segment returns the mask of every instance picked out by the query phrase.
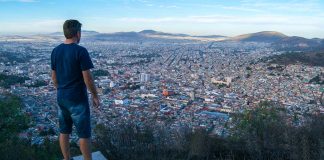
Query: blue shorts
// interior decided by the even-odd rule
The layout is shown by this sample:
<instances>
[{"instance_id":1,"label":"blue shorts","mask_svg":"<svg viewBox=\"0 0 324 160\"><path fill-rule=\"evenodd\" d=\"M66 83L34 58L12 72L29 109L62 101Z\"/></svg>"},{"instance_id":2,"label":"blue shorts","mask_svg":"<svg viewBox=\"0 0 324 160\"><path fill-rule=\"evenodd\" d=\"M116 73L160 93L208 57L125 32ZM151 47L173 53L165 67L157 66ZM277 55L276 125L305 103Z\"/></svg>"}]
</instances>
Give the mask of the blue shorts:
<instances>
[{"instance_id":1,"label":"blue shorts","mask_svg":"<svg viewBox=\"0 0 324 160\"><path fill-rule=\"evenodd\" d=\"M60 133L65 134L71 134L72 130L72 125L74 124L76 128L77 134L79 138L87 138L91 137L90 115L90 113L89 105L88 101L80 102L75 102L70 100L62 99L58 99L59 111L59 129Z\"/></svg>"}]
</instances>

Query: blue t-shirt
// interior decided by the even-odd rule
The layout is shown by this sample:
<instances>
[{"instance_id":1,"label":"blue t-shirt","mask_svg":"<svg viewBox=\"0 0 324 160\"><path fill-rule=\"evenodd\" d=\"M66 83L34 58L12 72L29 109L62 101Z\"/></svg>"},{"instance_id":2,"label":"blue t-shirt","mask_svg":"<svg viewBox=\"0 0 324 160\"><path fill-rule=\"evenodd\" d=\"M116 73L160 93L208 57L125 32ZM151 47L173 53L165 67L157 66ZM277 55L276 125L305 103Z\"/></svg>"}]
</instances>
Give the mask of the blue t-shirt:
<instances>
[{"instance_id":1,"label":"blue t-shirt","mask_svg":"<svg viewBox=\"0 0 324 160\"><path fill-rule=\"evenodd\" d=\"M57 99L66 99L79 102L83 101L88 100L87 90L84 81L83 77L82 72L90 69L94 67L88 52L85 48L74 43L70 44L65 44L63 43L58 46L54 48L51 54L51 69L56 71L56 75L58 86L57 91Z\"/></svg>"}]
</instances>

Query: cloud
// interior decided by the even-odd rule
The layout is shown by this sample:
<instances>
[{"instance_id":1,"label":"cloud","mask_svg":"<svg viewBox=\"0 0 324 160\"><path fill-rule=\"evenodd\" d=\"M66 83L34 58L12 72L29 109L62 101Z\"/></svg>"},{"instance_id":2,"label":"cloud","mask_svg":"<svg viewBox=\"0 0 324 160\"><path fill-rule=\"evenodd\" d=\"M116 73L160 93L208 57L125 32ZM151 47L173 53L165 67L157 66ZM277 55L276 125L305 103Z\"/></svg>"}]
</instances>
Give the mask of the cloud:
<instances>
[{"instance_id":1,"label":"cloud","mask_svg":"<svg viewBox=\"0 0 324 160\"><path fill-rule=\"evenodd\" d=\"M153 2L155 1L143 0L132 0L132 2L137 3L139 3L145 6L149 7L153 7L166 8L179 8L179 6L171 4L158 4Z\"/></svg>"},{"instance_id":2,"label":"cloud","mask_svg":"<svg viewBox=\"0 0 324 160\"><path fill-rule=\"evenodd\" d=\"M29 2L27 3L32 2L38 2L34 0L17 0L20 2Z\"/></svg>"},{"instance_id":3,"label":"cloud","mask_svg":"<svg viewBox=\"0 0 324 160\"><path fill-rule=\"evenodd\" d=\"M221 8L228 10L234 10L246 12L263 12L263 10L254 8L244 7L230 6L221 6Z\"/></svg>"},{"instance_id":4,"label":"cloud","mask_svg":"<svg viewBox=\"0 0 324 160\"><path fill-rule=\"evenodd\" d=\"M240 6L241 8L252 9L257 9L267 11L283 11L287 13L288 12L307 12L309 13L322 12L322 7L321 9L319 1L315 0L302 0L304 1L296 0L289 0L282 2L277 2L261 0L243 0L241 1L240 2Z\"/></svg>"},{"instance_id":5,"label":"cloud","mask_svg":"<svg viewBox=\"0 0 324 160\"><path fill-rule=\"evenodd\" d=\"M33 0L0 0L0 2L17 2L28 3L32 3L37 2L39 1Z\"/></svg>"},{"instance_id":6,"label":"cloud","mask_svg":"<svg viewBox=\"0 0 324 160\"><path fill-rule=\"evenodd\" d=\"M204 8L213 9L217 9L232 10L246 12L264 12L264 10L257 8L249 7L238 5L228 5L212 4L191 4L190 7Z\"/></svg>"},{"instance_id":7,"label":"cloud","mask_svg":"<svg viewBox=\"0 0 324 160\"><path fill-rule=\"evenodd\" d=\"M160 8L180 8L178 6L174 5L159 5Z\"/></svg>"},{"instance_id":8,"label":"cloud","mask_svg":"<svg viewBox=\"0 0 324 160\"><path fill-rule=\"evenodd\" d=\"M26 33L31 32L35 32L39 33L44 32L54 32L62 29L62 24L63 24L65 20L58 19L54 20L33 20L16 22L0 22L0 26L7 26L0 31L5 32L24 32Z\"/></svg>"},{"instance_id":9,"label":"cloud","mask_svg":"<svg viewBox=\"0 0 324 160\"><path fill-rule=\"evenodd\" d=\"M287 25L299 25L306 26L304 25L313 26L324 26L323 22L321 21L322 17L302 16L293 16L271 15L267 15L245 16L241 16L219 15L207 15L205 16L198 16L176 17L169 17L147 18L130 18L126 17L118 19L123 22L148 23L196 23L219 24L229 24L238 25L236 24L245 25L278 25L282 26Z\"/></svg>"},{"instance_id":10,"label":"cloud","mask_svg":"<svg viewBox=\"0 0 324 160\"><path fill-rule=\"evenodd\" d=\"M145 18L127 17L116 19L114 23L121 24L126 24L140 26L137 30L145 29L150 28L158 30L176 33L187 33L197 35L207 35L218 34L230 36L233 36L246 33L250 33L262 31L277 31L292 36L300 36L309 38L318 37L324 37L324 33L322 28L324 28L324 22L321 17L301 16L293 16L271 15L269 14L267 15L246 16L240 15L241 16L221 15L205 15L189 16L179 17L173 16L167 17Z\"/></svg>"},{"instance_id":11,"label":"cloud","mask_svg":"<svg viewBox=\"0 0 324 160\"><path fill-rule=\"evenodd\" d=\"M208 9L216 9L213 11L217 12L221 10L227 10L231 11L231 10L240 12L245 13L267 13L269 14L281 12L282 13L306 14L317 14L324 13L323 6L319 0L288 0L284 1L258 0L242 0L234 3L228 4L215 1L208 3L202 3L204 2L198 3L186 3L176 4L178 5L182 8L197 8L201 9L205 8Z\"/></svg>"}]
</instances>

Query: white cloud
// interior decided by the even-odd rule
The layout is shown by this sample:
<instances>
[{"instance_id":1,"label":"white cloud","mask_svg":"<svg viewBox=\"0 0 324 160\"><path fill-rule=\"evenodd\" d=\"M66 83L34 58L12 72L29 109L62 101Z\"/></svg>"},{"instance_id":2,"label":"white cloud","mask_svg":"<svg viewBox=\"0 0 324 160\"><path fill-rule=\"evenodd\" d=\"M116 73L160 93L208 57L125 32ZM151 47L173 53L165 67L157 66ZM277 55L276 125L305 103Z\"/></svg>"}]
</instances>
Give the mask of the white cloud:
<instances>
[{"instance_id":1,"label":"white cloud","mask_svg":"<svg viewBox=\"0 0 324 160\"><path fill-rule=\"evenodd\" d=\"M222 34L232 36L247 33L251 33L255 32L268 30L269 31L277 31L282 32L288 35L295 36L301 36L310 38L317 37L323 37L324 33L321 28L324 28L324 21L322 21L323 17L307 16L291 16L275 15L267 14L265 15L248 16L214 15L191 16L181 17L168 17L146 18L140 18L126 17L115 20L121 24L125 24L126 23L130 25L135 24L141 24L141 29L154 28L154 27L158 30L178 32L187 33L192 33L197 35L202 34Z\"/></svg>"},{"instance_id":2,"label":"white cloud","mask_svg":"<svg viewBox=\"0 0 324 160\"><path fill-rule=\"evenodd\" d=\"M65 20L60 20L56 19L58 20L32 20L28 21L12 22L0 22L0 26L6 26L2 28L1 31L5 33L20 33L18 32L26 33L31 32L35 33L50 32L54 32L62 30L62 24L63 24Z\"/></svg>"},{"instance_id":3,"label":"white cloud","mask_svg":"<svg viewBox=\"0 0 324 160\"><path fill-rule=\"evenodd\" d=\"M323 6L320 2L319 0L287 0L283 1L259 0L242 0L238 3L225 5L225 4L215 1L211 3L187 3L179 4L180 7L186 8L198 8L215 9L215 12L219 11L219 9L238 11L244 13L267 13L269 14L281 12L281 13L306 14L317 14L324 13Z\"/></svg>"},{"instance_id":4,"label":"white cloud","mask_svg":"<svg viewBox=\"0 0 324 160\"><path fill-rule=\"evenodd\" d=\"M247 7L243 7L231 6L221 6L221 8L228 10L234 10L246 12L263 12L263 10L254 8Z\"/></svg>"},{"instance_id":5,"label":"white cloud","mask_svg":"<svg viewBox=\"0 0 324 160\"><path fill-rule=\"evenodd\" d=\"M297 13L305 12L309 13L322 12L322 7L321 9L319 1L315 0L302 0L304 1L298 0L288 0L283 2L279 2L260 0L242 0L241 3L240 7L248 9L257 9L267 11L283 11L287 13L290 12L299 12Z\"/></svg>"},{"instance_id":6,"label":"white cloud","mask_svg":"<svg viewBox=\"0 0 324 160\"><path fill-rule=\"evenodd\" d=\"M126 22L152 23L215 23L213 24L221 23L237 25L237 24L244 25L244 24L251 25L282 25L280 26L289 25L299 25L306 26L304 25L313 26L319 26L323 27L324 25L322 21L322 17L302 16L293 16L271 15L267 15L245 16L239 16L219 15L209 15L205 16L198 16L176 17L170 17L148 18L130 18L126 17L119 19L119 21Z\"/></svg>"},{"instance_id":7,"label":"white cloud","mask_svg":"<svg viewBox=\"0 0 324 160\"><path fill-rule=\"evenodd\" d=\"M20 2L36 2L38 1L32 0L17 0Z\"/></svg>"},{"instance_id":8,"label":"white cloud","mask_svg":"<svg viewBox=\"0 0 324 160\"><path fill-rule=\"evenodd\" d=\"M0 0L0 2L19 2L26 3L30 3L39 2L37 0Z\"/></svg>"}]
</instances>

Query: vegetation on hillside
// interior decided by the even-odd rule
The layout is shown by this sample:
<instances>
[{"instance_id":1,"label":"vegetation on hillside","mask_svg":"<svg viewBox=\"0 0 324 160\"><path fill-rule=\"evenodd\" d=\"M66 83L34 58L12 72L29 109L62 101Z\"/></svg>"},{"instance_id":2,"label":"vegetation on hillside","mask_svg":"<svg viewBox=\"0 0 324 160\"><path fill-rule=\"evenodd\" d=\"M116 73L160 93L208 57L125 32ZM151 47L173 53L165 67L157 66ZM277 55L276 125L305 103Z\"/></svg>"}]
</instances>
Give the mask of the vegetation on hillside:
<instances>
[{"instance_id":1,"label":"vegetation on hillside","mask_svg":"<svg viewBox=\"0 0 324 160\"><path fill-rule=\"evenodd\" d=\"M309 82L310 83L316 84L320 84L323 85L324 83L324 73L320 74L312 78Z\"/></svg>"},{"instance_id":2,"label":"vegetation on hillside","mask_svg":"<svg viewBox=\"0 0 324 160\"><path fill-rule=\"evenodd\" d=\"M273 63L282 65L297 64L301 64L313 66L319 66L324 67L324 51L320 52L288 52L280 55L276 55L266 58L266 61L267 59L269 63Z\"/></svg>"},{"instance_id":3,"label":"vegetation on hillside","mask_svg":"<svg viewBox=\"0 0 324 160\"><path fill-rule=\"evenodd\" d=\"M261 102L258 108L252 109L232 116L232 120L226 125L229 132L225 137L210 135L210 132L203 129L197 129L193 132L189 126L184 126L176 129L171 126L160 124L153 120L151 124L134 123L127 121L124 123L112 125L97 125L95 129L96 136L95 143L95 147L101 151L110 160L124 160L129 159L144 160L148 159L163 160L187 160L248 159L279 159L295 160L304 159L324 159L324 115L303 115L307 118L303 126L297 126L292 125L291 117L287 114L285 109L276 104L268 102ZM40 145L32 145L29 140L19 138L18 134L30 126L30 120L22 111L22 103L18 97L11 95L0 96L0 159L7 160L35 160L42 159L51 160L62 159L58 142L52 142L46 139L44 144Z\"/></svg>"},{"instance_id":4,"label":"vegetation on hillside","mask_svg":"<svg viewBox=\"0 0 324 160\"><path fill-rule=\"evenodd\" d=\"M6 63L10 62L8 63L15 63L13 62L20 63L26 63L24 62L31 60L29 59L33 58L33 56L29 54L19 54L12 52L2 50L2 48L0 48L0 62ZM26 50L31 51L33 51L29 48L26 48Z\"/></svg>"},{"instance_id":5,"label":"vegetation on hillside","mask_svg":"<svg viewBox=\"0 0 324 160\"><path fill-rule=\"evenodd\" d=\"M1 73L0 74L0 87L9 88L10 88L11 85L24 83L26 81L24 80L29 80L29 78L28 77L24 77L13 75L8 75Z\"/></svg>"},{"instance_id":6,"label":"vegetation on hillside","mask_svg":"<svg viewBox=\"0 0 324 160\"><path fill-rule=\"evenodd\" d=\"M96 78L103 76L111 76L111 74L106 70L98 69L100 70L96 70L92 71L92 75Z\"/></svg>"},{"instance_id":7,"label":"vegetation on hillside","mask_svg":"<svg viewBox=\"0 0 324 160\"><path fill-rule=\"evenodd\" d=\"M28 140L19 138L19 134L30 126L30 121L29 117L25 115L22 111L22 104L21 100L17 96L9 95L1 95L0 100L0 159L3 160L49 160L53 160L62 159L58 142L52 142L46 139L44 145L31 145L31 142Z\"/></svg>"},{"instance_id":8,"label":"vegetation on hillside","mask_svg":"<svg viewBox=\"0 0 324 160\"><path fill-rule=\"evenodd\" d=\"M30 78L29 77L13 75L9 75L1 73L0 74L0 87L7 88L7 89L10 88L11 85L19 84L23 84L28 87L39 87L46 86L49 84L46 81L42 80L38 80L28 85L23 83L25 83L26 80L30 80Z\"/></svg>"},{"instance_id":9,"label":"vegetation on hillside","mask_svg":"<svg viewBox=\"0 0 324 160\"><path fill-rule=\"evenodd\" d=\"M30 85L26 85L29 87L39 87L46 86L49 84L45 81L41 80L37 80L37 81Z\"/></svg>"},{"instance_id":10,"label":"vegetation on hillside","mask_svg":"<svg viewBox=\"0 0 324 160\"><path fill-rule=\"evenodd\" d=\"M178 128L176 131L167 126L151 125L144 126L130 123L121 125L112 126L98 125L95 130L97 135L96 146L111 160L135 159L139 160L143 159L168 160L196 160L239 159L285 159L289 160L310 159L324 159L324 125L324 115L310 115L306 124L302 126L296 127L289 123L289 117L284 109L274 104L267 102L262 102L258 108L244 112L244 113L235 115L230 125L228 125L231 134L225 137L212 136L205 130L199 129L194 132L187 127Z\"/></svg>"}]
</instances>

